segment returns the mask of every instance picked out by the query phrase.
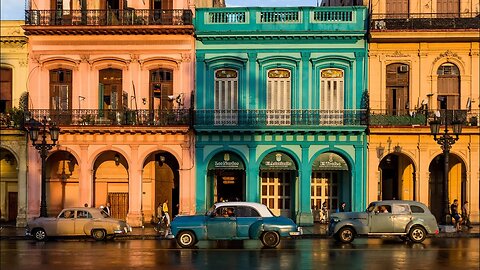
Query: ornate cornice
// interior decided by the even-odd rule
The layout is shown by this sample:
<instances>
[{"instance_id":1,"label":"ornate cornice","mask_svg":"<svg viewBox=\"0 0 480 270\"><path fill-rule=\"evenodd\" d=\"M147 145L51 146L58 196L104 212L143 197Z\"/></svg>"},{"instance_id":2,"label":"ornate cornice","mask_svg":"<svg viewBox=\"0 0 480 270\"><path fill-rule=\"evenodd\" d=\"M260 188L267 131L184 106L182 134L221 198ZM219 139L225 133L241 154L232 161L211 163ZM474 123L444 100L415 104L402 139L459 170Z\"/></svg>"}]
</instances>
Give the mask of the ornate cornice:
<instances>
[{"instance_id":1,"label":"ornate cornice","mask_svg":"<svg viewBox=\"0 0 480 270\"><path fill-rule=\"evenodd\" d=\"M21 48L25 46L28 42L28 38L27 37L17 36L1 36L0 39L2 47L12 47Z\"/></svg>"},{"instance_id":2,"label":"ornate cornice","mask_svg":"<svg viewBox=\"0 0 480 270\"><path fill-rule=\"evenodd\" d=\"M194 35L194 27L189 25L190 26L113 26L92 26L88 27L82 26L24 26L25 35L157 35L161 34L170 35Z\"/></svg>"}]
</instances>

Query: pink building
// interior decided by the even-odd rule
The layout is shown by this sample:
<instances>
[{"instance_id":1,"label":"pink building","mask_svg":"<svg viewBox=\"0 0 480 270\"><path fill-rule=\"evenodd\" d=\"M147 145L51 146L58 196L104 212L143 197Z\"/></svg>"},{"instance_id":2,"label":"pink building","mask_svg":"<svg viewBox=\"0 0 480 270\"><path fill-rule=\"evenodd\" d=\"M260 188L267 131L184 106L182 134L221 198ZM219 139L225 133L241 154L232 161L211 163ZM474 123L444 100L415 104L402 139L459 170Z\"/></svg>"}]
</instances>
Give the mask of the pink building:
<instances>
[{"instance_id":1,"label":"pink building","mask_svg":"<svg viewBox=\"0 0 480 270\"><path fill-rule=\"evenodd\" d=\"M191 116L190 112L191 94L194 89L194 30L192 22L192 11L195 5L188 0L148 1L94 0L76 1L64 0L40 1L30 0L24 31L29 39L29 76L28 80L29 108L33 119L38 120L48 117L61 128L58 145L51 150L46 161L47 205L48 215L54 215L64 207L89 205L95 208L110 202L114 217L127 220L132 226L140 226L151 221L156 214L157 205L168 198L171 214L195 212L194 149L194 136L189 127ZM39 216L41 192L41 161L38 151L30 145L28 151L28 218Z\"/></svg>"}]
</instances>

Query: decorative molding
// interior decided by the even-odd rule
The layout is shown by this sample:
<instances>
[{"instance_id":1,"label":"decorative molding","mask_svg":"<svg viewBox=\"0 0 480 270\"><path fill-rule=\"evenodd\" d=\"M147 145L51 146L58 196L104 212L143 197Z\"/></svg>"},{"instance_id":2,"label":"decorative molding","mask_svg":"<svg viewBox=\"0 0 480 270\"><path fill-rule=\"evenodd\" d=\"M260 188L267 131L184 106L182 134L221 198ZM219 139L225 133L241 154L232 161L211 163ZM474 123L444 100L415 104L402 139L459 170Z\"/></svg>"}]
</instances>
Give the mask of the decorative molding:
<instances>
[{"instance_id":1,"label":"decorative molding","mask_svg":"<svg viewBox=\"0 0 480 270\"><path fill-rule=\"evenodd\" d=\"M133 63L138 63L139 61L140 56L137 54L130 54L130 62Z\"/></svg>"},{"instance_id":2,"label":"decorative molding","mask_svg":"<svg viewBox=\"0 0 480 270\"><path fill-rule=\"evenodd\" d=\"M390 57L396 57L394 58L403 57L409 57L409 55L407 55L398 50L397 50L392 53L394 54L388 54L385 56Z\"/></svg>"},{"instance_id":3,"label":"decorative molding","mask_svg":"<svg viewBox=\"0 0 480 270\"><path fill-rule=\"evenodd\" d=\"M92 64L90 60L90 55L88 54L82 54L84 55L80 55L81 62L86 62L91 65Z\"/></svg>"},{"instance_id":4,"label":"decorative molding","mask_svg":"<svg viewBox=\"0 0 480 270\"><path fill-rule=\"evenodd\" d=\"M439 56L438 56L433 60L433 64L434 64L443 58L446 58L448 62L449 60L449 59L453 58L458 60L459 61L463 64L465 64L462 58L456 53L449 50L448 50L443 53L439 54Z\"/></svg>"},{"instance_id":5,"label":"decorative molding","mask_svg":"<svg viewBox=\"0 0 480 270\"><path fill-rule=\"evenodd\" d=\"M182 60L182 62L191 62L191 59L192 57L190 53L183 53L181 54Z\"/></svg>"}]
</instances>

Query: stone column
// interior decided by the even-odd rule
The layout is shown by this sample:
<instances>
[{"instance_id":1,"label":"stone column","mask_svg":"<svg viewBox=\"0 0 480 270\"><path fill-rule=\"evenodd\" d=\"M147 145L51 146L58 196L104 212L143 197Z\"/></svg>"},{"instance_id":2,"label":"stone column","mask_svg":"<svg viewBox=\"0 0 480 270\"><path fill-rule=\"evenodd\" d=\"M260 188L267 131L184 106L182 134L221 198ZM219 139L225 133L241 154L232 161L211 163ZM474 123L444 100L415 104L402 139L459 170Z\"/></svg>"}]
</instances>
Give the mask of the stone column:
<instances>
[{"instance_id":1,"label":"stone column","mask_svg":"<svg viewBox=\"0 0 480 270\"><path fill-rule=\"evenodd\" d=\"M89 161L88 150L88 145L80 145L80 160L77 161L79 166L79 192L80 202L82 206L85 202L91 207L93 207L92 193L94 189L93 188L92 165ZM99 206L94 206L97 207Z\"/></svg>"},{"instance_id":2,"label":"stone column","mask_svg":"<svg viewBox=\"0 0 480 270\"><path fill-rule=\"evenodd\" d=\"M310 202L311 194L310 190L311 182L311 167L309 167L309 146L301 145L301 159L302 161L300 165L298 184L299 191L297 193L299 196L298 202L299 202L298 208L297 223L302 226L307 225L313 225L313 216L311 210Z\"/></svg>"},{"instance_id":3,"label":"stone column","mask_svg":"<svg viewBox=\"0 0 480 270\"><path fill-rule=\"evenodd\" d=\"M127 216L127 222L133 227L139 227L143 225L143 214L141 210L142 194L142 168L138 168L139 161L138 160L138 145L130 145L130 151L129 176L129 185L128 183L129 191L129 210Z\"/></svg>"},{"instance_id":4,"label":"stone column","mask_svg":"<svg viewBox=\"0 0 480 270\"><path fill-rule=\"evenodd\" d=\"M18 212L16 222L16 227L25 227L27 224L27 208L28 204L27 203L27 146L23 141L18 147L18 152L19 157L18 162L18 170L17 174L18 178Z\"/></svg>"}]
</instances>

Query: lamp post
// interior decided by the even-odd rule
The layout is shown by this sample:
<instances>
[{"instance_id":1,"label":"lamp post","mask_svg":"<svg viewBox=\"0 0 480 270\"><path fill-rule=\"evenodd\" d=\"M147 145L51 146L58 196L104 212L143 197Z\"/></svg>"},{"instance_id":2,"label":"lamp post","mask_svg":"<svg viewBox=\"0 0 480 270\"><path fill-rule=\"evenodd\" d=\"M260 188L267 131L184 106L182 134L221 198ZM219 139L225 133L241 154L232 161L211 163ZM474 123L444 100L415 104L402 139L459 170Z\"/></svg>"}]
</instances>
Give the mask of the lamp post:
<instances>
[{"instance_id":1,"label":"lamp post","mask_svg":"<svg viewBox=\"0 0 480 270\"><path fill-rule=\"evenodd\" d=\"M451 125L452 125L453 134L449 133L447 117L447 111L445 108L444 113L444 128L443 133L440 133L441 121L436 119L430 122L430 128L435 141L439 144L443 152L444 160L444 166L443 197L443 208L442 219L443 219L441 223L446 225L451 223L450 211L449 206L448 174L449 164L449 153L452 146L459 138L459 134L461 134L462 126L462 122L458 121L452 121Z\"/></svg>"},{"instance_id":2,"label":"lamp post","mask_svg":"<svg viewBox=\"0 0 480 270\"><path fill-rule=\"evenodd\" d=\"M45 116L44 116L42 120L39 122L32 119L27 119L27 128L29 132L29 136L33 147L38 150L41 160L41 196L40 213L40 217L47 217L46 194L46 162L48 151L52 149L53 146L55 146L58 139L60 130L58 126L53 122ZM47 143L47 134L50 134L51 143ZM41 141L37 142L38 137L40 132L41 137Z\"/></svg>"}]
</instances>

